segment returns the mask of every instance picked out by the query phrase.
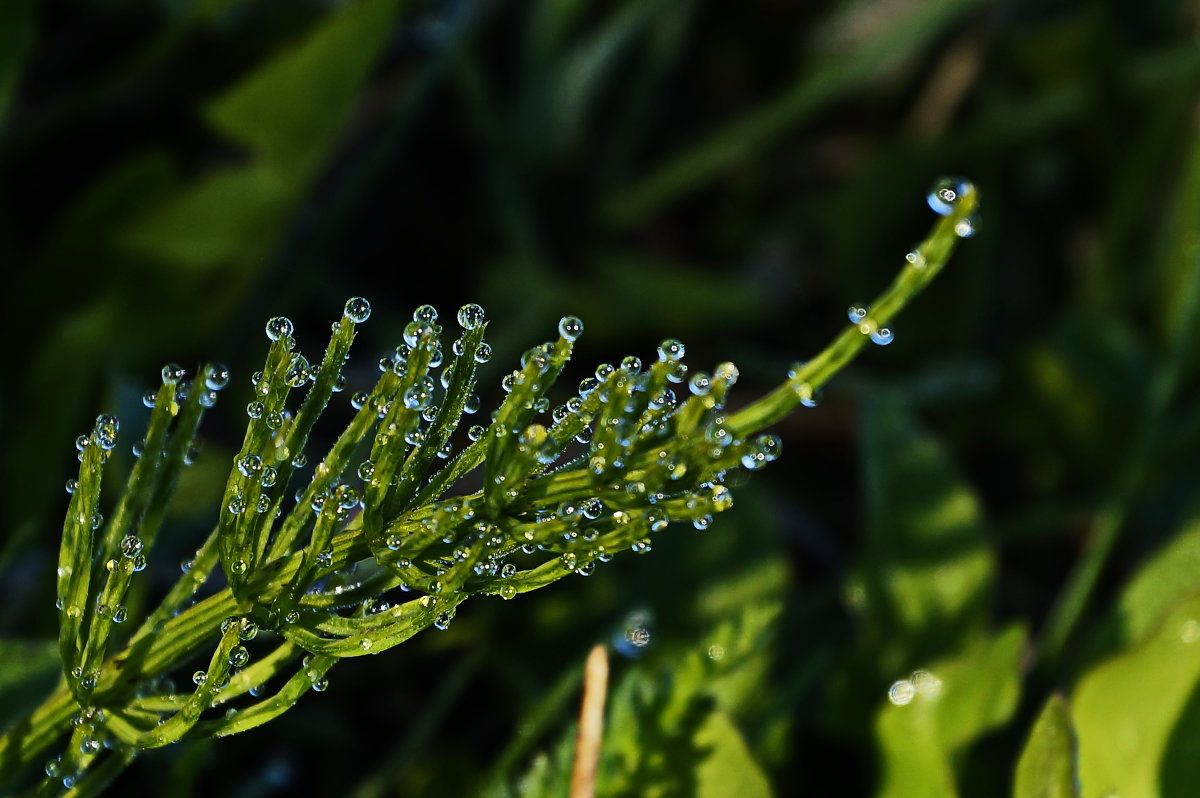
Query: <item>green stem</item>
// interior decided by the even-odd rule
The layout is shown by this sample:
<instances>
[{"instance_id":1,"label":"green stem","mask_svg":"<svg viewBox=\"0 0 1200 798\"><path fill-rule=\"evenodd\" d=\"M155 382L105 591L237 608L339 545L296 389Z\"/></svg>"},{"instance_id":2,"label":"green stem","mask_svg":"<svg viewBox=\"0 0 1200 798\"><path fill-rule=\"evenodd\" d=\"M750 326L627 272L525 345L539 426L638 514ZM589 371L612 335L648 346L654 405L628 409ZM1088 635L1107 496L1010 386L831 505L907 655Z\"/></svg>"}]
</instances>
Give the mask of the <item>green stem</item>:
<instances>
[{"instance_id":1,"label":"green stem","mask_svg":"<svg viewBox=\"0 0 1200 798\"><path fill-rule=\"evenodd\" d=\"M956 227L975 213L978 203L977 192L972 188L963 195L951 214L940 218L930 234L916 249L891 285L868 310L868 316L859 323L851 323L834 341L812 360L802 366L782 385L764 397L730 416L728 423L738 437L744 437L768 426L787 416L802 402L811 399L821 386L847 365L869 343L871 333L886 326L931 282L947 263L959 240Z\"/></svg>"}]
</instances>

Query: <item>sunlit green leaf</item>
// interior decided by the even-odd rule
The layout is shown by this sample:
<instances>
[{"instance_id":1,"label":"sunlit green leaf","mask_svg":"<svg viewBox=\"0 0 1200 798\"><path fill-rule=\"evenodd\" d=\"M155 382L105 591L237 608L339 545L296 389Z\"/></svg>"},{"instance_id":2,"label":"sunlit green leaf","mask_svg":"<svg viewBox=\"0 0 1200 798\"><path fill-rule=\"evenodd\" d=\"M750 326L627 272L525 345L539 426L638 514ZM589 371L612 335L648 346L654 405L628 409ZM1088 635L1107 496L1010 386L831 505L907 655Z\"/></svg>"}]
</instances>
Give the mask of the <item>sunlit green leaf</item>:
<instances>
[{"instance_id":1,"label":"sunlit green leaf","mask_svg":"<svg viewBox=\"0 0 1200 798\"><path fill-rule=\"evenodd\" d=\"M1151 631L1164 615L1181 601L1200 592L1200 582L1196 579L1200 571L1200 519L1194 519L1160 551L1144 564L1125 589L1119 601L1119 612L1125 639L1129 641L1140 640Z\"/></svg>"},{"instance_id":2,"label":"sunlit green leaf","mask_svg":"<svg viewBox=\"0 0 1200 798\"><path fill-rule=\"evenodd\" d=\"M1181 794L1168 791L1167 785L1200 784L1200 759L1193 754L1200 741L1200 705L1196 693L1200 680L1200 598L1190 598L1167 615L1149 637L1094 669L1080 681L1072 696L1071 711L1079 741L1079 772L1084 796L1112 794L1134 796Z\"/></svg>"},{"instance_id":3,"label":"sunlit green leaf","mask_svg":"<svg viewBox=\"0 0 1200 798\"><path fill-rule=\"evenodd\" d=\"M345 5L301 42L277 56L209 105L206 115L223 134L247 147L256 155L302 174L311 172L335 138L358 99L359 88L389 36L399 0L362 0Z\"/></svg>"},{"instance_id":4,"label":"sunlit green leaf","mask_svg":"<svg viewBox=\"0 0 1200 798\"><path fill-rule=\"evenodd\" d=\"M1018 761L1015 775L1014 798L1078 798L1074 736L1066 700L1058 693L1050 697L1035 723Z\"/></svg>"},{"instance_id":5,"label":"sunlit green leaf","mask_svg":"<svg viewBox=\"0 0 1200 798\"><path fill-rule=\"evenodd\" d=\"M1015 625L993 638L973 644L958 657L931 664L908 683L915 689L910 702L902 705L885 703L876 718L875 727L882 755L882 783L878 794L883 798L909 798L913 796L957 796L954 756L987 731L1004 723L1016 708L1020 690L1020 664L1025 644L1025 631Z\"/></svg>"},{"instance_id":6,"label":"sunlit green leaf","mask_svg":"<svg viewBox=\"0 0 1200 798\"><path fill-rule=\"evenodd\" d=\"M726 798L733 795L742 798L766 798L773 794L769 781L750 753L741 734L725 712L716 711L711 713L696 734L695 741L699 749L708 751L708 755L697 765L696 776L697 796L704 798Z\"/></svg>"},{"instance_id":7,"label":"sunlit green leaf","mask_svg":"<svg viewBox=\"0 0 1200 798\"><path fill-rule=\"evenodd\" d=\"M872 652L883 669L900 667L914 655L928 656L951 650L982 624L985 602L994 569L994 556L981 530L981 512L973 492L956 471L942 447L920 427L899 398L881 390L867 399L864 416L863 454L866 472L867 530L860 575L850 586L851 600L865 612Z\"/></svg>"}]
</instances>

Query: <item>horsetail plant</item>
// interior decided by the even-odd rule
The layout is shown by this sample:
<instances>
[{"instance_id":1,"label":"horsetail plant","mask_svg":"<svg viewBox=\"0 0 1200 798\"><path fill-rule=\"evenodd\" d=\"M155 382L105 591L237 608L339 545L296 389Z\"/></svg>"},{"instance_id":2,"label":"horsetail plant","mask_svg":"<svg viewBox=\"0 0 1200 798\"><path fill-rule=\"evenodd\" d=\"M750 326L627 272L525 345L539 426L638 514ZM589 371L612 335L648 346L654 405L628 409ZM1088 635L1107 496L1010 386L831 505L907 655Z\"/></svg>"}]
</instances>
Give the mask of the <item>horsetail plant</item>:
<instances>
[{"instance_id":1,"label":"horsetail plant","mask_svg":"<svg viewBox=\"0 0 1200 798\"><path fill-rule=\"evenodd\" d=\"M63 528L57 583L63 682L43 704L0 736L0 785L13 788L42 762L45 775L32 789L35 794L95 795L140 753L188 738L222 737L260 726L290 709L305 692L325 690L329 670L342 658L380 653L431 626L445 628L468 597L495 595L508 600L574 573L585 575L623 551L648 552L655 533L678 521L704 530L733 500L725 478L736 470L757 470L780 455L781 439L762 430L801 405L814 405L816 392L867 344L891 342L890 320L944 267L958 240L974 232L977 195L970 183L954 178L938 181L927 200L942 217L874 306L850 308L850 324L816 359L794 366L780 387L734 413L724 408L739 371L730 363L689 375L683 343L667 338L648 367L635 357L599 366L566 403L551 410L547 393L562 371L584 326L575 316L561 319L557 340L533 347L502 383L507 395L488 423L469 426L469 444L455 455L450 438L463 420L480 411L476 373L491 357L483 308L469 303L457 312L458 335L445 353L436 309L421 305L371 390L350 397L356 413L305 482L299 479L312 426L346 381L341 374L358 326L369 319L371 307L362 297L348 300L319 364L296 352L291 321L277 316L265 325L270 347L246 412L250 421L230 472L215 525L177 583L132 633L125 597L136 574L144 568L182 470L195 456L193 442L202 416L231 378L225 366L209 363L190 381L178 365L163 367L159 389L144 396L151 418L125 489L107 522L98 511L104 464L119 441L119 421L105 414L77 442L80 463ZM192 691L177 692L167 677L203 651L212 651L205 668L191 675ZM456 494L461 478L482 467L482 489ZM244 644L261 634L273 649L253 659ZM201 595L219 566L226 587ZM294 390L308 388L296 410L288 409ZM682 399L672 386L682 383L690 390ZM391 605L404 592L418 597Z\"/></svg>"}]
</instances>

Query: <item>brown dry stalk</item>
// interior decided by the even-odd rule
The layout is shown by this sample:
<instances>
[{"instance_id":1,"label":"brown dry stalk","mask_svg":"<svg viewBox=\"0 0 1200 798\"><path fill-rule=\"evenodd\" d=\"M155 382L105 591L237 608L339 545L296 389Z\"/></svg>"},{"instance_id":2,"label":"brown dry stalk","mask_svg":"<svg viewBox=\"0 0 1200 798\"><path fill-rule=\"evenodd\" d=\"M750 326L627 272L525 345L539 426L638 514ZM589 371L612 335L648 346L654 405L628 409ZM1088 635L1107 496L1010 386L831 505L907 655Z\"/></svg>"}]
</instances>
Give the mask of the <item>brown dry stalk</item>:
<instances>
[{"instance_id":1,"label":"brown dry stalk","mask_svg":"<svg viewBox=\"0 0 1200 798\"><path fill-rule=\"evenodd\" d=\"M592 798L595 793L596 776L603 731L608 674L608 663L606 651L603 645L597 644L591 651L585 664L584 687L570 792L571 798Z\"/></svg>"}]
</instances>

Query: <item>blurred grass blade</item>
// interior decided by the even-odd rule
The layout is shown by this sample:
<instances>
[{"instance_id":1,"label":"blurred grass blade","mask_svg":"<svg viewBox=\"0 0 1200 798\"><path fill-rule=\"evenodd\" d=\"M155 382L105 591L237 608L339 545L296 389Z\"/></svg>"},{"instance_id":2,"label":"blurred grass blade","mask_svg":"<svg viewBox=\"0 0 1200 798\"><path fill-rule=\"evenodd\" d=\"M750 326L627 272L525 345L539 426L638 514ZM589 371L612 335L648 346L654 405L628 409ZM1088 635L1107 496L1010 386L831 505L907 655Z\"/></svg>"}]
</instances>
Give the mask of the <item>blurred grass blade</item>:
<instances>
[{"instance_id":1,"label":"blurred grass blade","mask_svg":"<svg viewBox=\"0 0 1200 798\"><path fill-rule=\"evenodd\" d=\"M1052 694L1036 721L1018 761L1015 775L1014 798L1078 798L1074 737L1067 702L1060 694Z\"/></svg>"},{"instance_id":2,"label":"blurred grass blade","mask_svg":"<svg viewBox=\"0 0 1200 798\"><path fill-rule=\"evenodd\" d=\"M61 670L57 644L53 641L27 641L0 639L0 729L6 729L12 721L33 707L53 689Z\"/></svg>"},{"instance_id":3,"label":"blurred grass blade","mask_svg":"<svg viewBox=\"0 0 1200 798\"><path fill-rule=\"evenodd\" d=\"M615 193L604 205L604 213L613 224L624 227L636 223L688 192L716 178L722 171L752 156L761 155L771 144L843 95L888 72L893 65L917 55L964 14L980 4L980 0L941 0L905 4L905 14L873 29L870 35L852 44L851 50L833 49L801 73L786 92L678 154L639 181Z\"/></svg>"},{"instance_id":4,"label":"blurred grass blade","mask_svg":"<svg viewBox=\"0 0 1200 798\"><path fill-rule=\"evenodd\" d=\"M558 147L563 148L575 145L603 87L609 83L617 66L649 21L666 7L661 3L644 1L627 6L563 57L552 73L557 76L548 99L549 110L553 115Z\"/></svg>"},{"instance_id":5,"label":"blurred grass blade","mask_svg":"<svg viewBox=\"0 0 1200 798\"><path fill-rule=\"evenodd\" d=\"M2 134L7 116L7 109L13 98L22 73L25 60L32 48L36 37L33 0L6 0L0 7L0 134Z\"/></svg>"}]
</instances>

